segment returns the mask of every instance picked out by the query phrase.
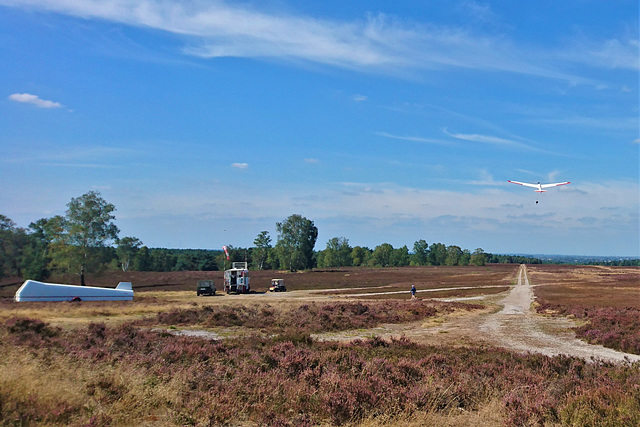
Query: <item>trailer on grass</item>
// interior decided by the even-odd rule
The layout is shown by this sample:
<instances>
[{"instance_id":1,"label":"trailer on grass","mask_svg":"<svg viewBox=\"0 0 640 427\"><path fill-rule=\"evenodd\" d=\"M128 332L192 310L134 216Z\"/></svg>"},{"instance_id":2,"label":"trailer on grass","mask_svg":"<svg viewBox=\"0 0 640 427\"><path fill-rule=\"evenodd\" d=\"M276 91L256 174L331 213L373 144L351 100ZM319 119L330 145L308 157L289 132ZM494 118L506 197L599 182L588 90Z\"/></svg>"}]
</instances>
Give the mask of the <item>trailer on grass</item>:
<instances>
[{"instance_id":1,"label":"trailer on grass","mask_svg":"<svg viewBox=\"0 0 640 427\"><path fill-rule=\"evenodd\" d=\"M111 288L96 287L60 284L48 283L31 280L26 280L23 284L16 292L14 299L17 302L50 301L129 301L133 300L133 292L131 282L120 282L115 289Z\"/></svg>"}]
</instances>

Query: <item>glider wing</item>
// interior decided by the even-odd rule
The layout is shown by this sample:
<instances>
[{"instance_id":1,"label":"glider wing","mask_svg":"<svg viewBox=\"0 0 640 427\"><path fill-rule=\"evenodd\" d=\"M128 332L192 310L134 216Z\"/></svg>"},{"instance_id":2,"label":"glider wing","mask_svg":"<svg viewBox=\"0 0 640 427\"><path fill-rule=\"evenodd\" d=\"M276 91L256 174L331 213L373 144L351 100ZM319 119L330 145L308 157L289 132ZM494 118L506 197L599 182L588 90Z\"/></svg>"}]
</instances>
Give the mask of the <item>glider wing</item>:
<instances>
[{"instance_id":1,"label":"glider wing","mask_svg":"<svg viewBox=\"0 0 640 427\"><path fill-rule=\"evenodd\" d=\"M562 185L570 184L570 182L563 182L559 183L554 183L546 184L542 184L541 187L544 188L554 187Z\"/></svg>"},{"instance_id":2,"label":"glider wing","mask_svg":"<svg viewBox=\"0 0 640 427\"><path fill-rule=\"evenodd\" d=\"M508 182L521 185L530 187L534 188L538 188L538 185L536 184L526 183L515 181L513 181L509 180ZM543 186L544 188L544 185Z\"/></svg>"}]
</instances>

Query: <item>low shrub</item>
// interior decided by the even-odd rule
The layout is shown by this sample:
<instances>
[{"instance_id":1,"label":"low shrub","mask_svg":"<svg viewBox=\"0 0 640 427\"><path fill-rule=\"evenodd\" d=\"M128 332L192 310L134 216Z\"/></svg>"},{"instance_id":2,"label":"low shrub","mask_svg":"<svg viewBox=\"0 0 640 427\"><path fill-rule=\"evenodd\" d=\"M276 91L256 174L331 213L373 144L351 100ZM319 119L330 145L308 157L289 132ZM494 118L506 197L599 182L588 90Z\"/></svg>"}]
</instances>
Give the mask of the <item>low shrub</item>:
<instances>
[{"instance_id":1,"label":"low shrub","mask_svg":"<svg viewBox=\"0 0 640 427\"><path fill-rule=\"evenodd\" d=\"M634 354L640 354L640 309L633 307L622 308L606 307L563 306L548 304L541 304L537 310L542 313L551 312L566 316L570 315L587 322L583 325L574 329L577 336L593 344L598 344L621 351Z\"/></svg>"},{"instance_id":2,"label":"low shrub","mask_svg":"<svg viewBox=\"0 0 640 427\"><path fill-rule=\"evenodd\" d=\"M482 308L482 306L456 303L446 303L415 301L408 303L404 301L387 301L383 302L356 302L310 303L276 310L268 304L247 306L241 305L235 306L221 305L190 309L178 309L158 314L155 320L145 321L140 324L150 324L213 327L221 327L240 326L273 334L291 333L300 334L307 334L355 329L371 328L383 323L399 323L415 321L434 316L439 313L445 313L462 308L468 310Z\"/></svg>"},{"instance_id":3,"label":"low shrub","mask_svg":"<svg viewBox=\"0 0 640 427\"><path fill-rule=\"evenodd\" d=\"M379 417L405 419L419 412L445 414L462 411L477 411L499 398L507 425L635 425L640 413L640 370L637 366L618 366L588 363L564 356L521 355L500 349L429 346L417 344L405 338L386 341L376 338L349 343L317 342L304 335L272 339L257 335L218 342L157 332L130 324L113 327L93 323L83 330L59 331L20 363L25 370L33 363L46 365L43 375L64 375L56 370L68 371L67 380L79 382L85 395L80 401L67 401L57 392L61 414L40 416L51 408L46 400L37 397L27 401L2 386L7 367L0 364L0 418L30 421L63 420L67 424L105 425L123 423L144 423L153 419L179 424L315 425L322 423L344 424ZM0 337L51 329L47 324L7 322L0 329ZM31 348L28 341L0 341L0 356L10 353L17 347ZM43 385L40 393L47 395L46 387L56 387L52 381ZM345 311L339 305L334 310Z\"/></svg>"}]
</instances>

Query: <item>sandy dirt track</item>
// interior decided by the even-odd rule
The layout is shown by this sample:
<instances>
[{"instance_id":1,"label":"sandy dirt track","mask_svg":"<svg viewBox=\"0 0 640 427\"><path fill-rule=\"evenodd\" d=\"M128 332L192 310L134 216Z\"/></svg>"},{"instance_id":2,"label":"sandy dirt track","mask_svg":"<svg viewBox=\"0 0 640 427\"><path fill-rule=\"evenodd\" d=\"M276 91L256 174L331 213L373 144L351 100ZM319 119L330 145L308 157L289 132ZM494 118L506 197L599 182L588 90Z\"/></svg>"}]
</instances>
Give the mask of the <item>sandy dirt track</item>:
<instances>
[{"instance_id":1,"label":"sandy dirt track","mask_svg":"<svg viewBox=\"0 0 640 427\"><path fill-rule=\"evenodd\" d=\"M315 337L322 340L339 340L344 341L372 336L391 337L405 336L415 341L430 344L471 345L480 343L525 352L538 353L551 356L558 355L567 355L594 362L599 360L614 363L640 361L640 356L621 352L598 345L592 345L577 339L571 328L575 326L571 319L539 315L531 307L534 300L534 293L528 277L526 266L522 264L517 274L517 283L506 296L499 295L486 296L485 301L497 303L502 309L489 309L467 313L457 313L438 320L404 325L385 325L366 331L354 331L322 334Z\"/></svg>"},{"instance_id":2,"label":"sandy dirt track","mask_svg":"<svg viewBox=\"0 0 640 427\"><path fill-rule=\"evenodd\" d=\"M479 329L483 334L487 335L489 340L502 347L529 352L539 353L552 356L563 354L581 358L587 360L598 359L609 362L640 361L640 356L621 352L598 345L592 345L576 338L570 328L575 325L568 319L564 318L543 316L536 313L531 307L534 297L527 273L526 266L522 265L519 270L517 283L510 292L501 302L503 309L486 317L483 322L479 324Z\"/></svg>"}]
</instances>

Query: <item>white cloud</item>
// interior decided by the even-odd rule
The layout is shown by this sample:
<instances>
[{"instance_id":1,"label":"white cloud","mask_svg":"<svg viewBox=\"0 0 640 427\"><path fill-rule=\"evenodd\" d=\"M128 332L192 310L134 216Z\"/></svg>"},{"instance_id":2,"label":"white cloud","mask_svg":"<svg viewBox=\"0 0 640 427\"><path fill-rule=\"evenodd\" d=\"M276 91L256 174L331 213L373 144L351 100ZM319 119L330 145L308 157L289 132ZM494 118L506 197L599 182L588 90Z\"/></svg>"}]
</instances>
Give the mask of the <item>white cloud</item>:
<instances>
[{"instance_id":1,"label":"white cloud","mask_svg":"<svg viewBox=\"0 0 640 427\"><path fill-rule=\"evenodd\" d=\"M472 16L477 20L481 22L493 23L498 20L497 16L491 9L490 5L467 0L462 3L461 6L466 12Z\"/></svg>"},{"instance_id":2,"label":"white cloud","mask_svg":"<svg viewBox=\"0 0 640 427\"><path fill-rule=\"evenodd\" d=\"M547 174L547 179L549 183L556 182L558 181L558 176L562 175L560 171L552 171Z\"/></svg>"},{"instance_id":3,"label":"white cloud","mask_svg":"<svg viewBox=\"0 0 640 427\"><path fill-rule=\"evenodd\" d=\"M367 96L359 94L355 94L352 99L353 99L354 102L362 102L367 100L368 98Z\"/></svg>"},{"instance_id":4,"label":"white cloud","mask_svg":"<svg viewBox=\"0 0 640 427\"><path fill-rule=\"evenodd\" d=\"M127 148L103 146L79 145L71 146L61 146L41 148L32 148L27 155L18 157L6 156L2 158L2 161L8 163L37 165L70 168L70 167L83 168L118 168L123 167L124 162L134 159L143 154L141 151L133 148Z\"/></svg>"},{"instance_id":5,"label":"white cloud","mask_svg":"<svg viewBox=\"0 0 640 427\"><path fill-rule=\"evenodd\" d=\"M36 95L25 93L14 93L16 94L11 94L8 98L13 101L18 102L31 104L36 106L40 108L59 108L63 106L60 103L48 100L44 100Z\"/></svg>"},{"instance_id":6,"label":"white cloud","mask_svg":"<svg viewBox=\"0 0 640 427\"><path fill-rule=\"evenodd\" d=\"M460 140L472 142L477 142L485 144L490 144L496 146L524 149L529 150L542 151L534 147L514 139L508 139L489 135L475 134L470 134L452 133L445 127L442 132L451 137Z\"/></svg>"},{"instance_id":7,"label":"white cloud","mask_svg":"<svg viewBox=\"0 0 640 427\"><path fill-rule=\"evenodd\" d=\"M566 116L557 116L553 118L543 118L530 120L530 122L535 123L547 124L574 127L582 127L620 130L618 129L633 130L638 129L639 122L638 117L592 117L580 116L572 114L571 115L567 114Z\"/></svg>"},{"instance_id":8,"label":"white cloud","mask_svg":"<svg viewBox=\"0 0 640 427\"><path fill-rule=\"evenodd\" d=\"M319 159L315 158L306 158L305 157L304 162L312 164L316 164L319 163Z\"/></svg>"},{"instance_id":9,"label":"white cloud","mask_svg":"<svg viewBox=\"0 0 640 427\"><path fill-rule=\"evenodd\" d=\"M100 19L135 26L159 30L183 36L188 44L183 50L187 54L207 58L227 57L272 58L287 61L301 61L360 71L402 75L420 70L448 67L501 71L593 84L591 80L562 72L556 64L559 54L549 54L550 46L530 47L519 46L501 35L484 35L460 27L440 26L429 23L409 23L384 14L371 14L359 20L349 21L316 18L290 12L262 11L257 8L260 3L239 3L155 0L0 0L1 5L50 11L90 19ZM471 1L477 12L483 10L485 15L491 10ZM602 52L616 51L616 45L610 45Z\"/></svg>"},{"instance_id":10,"label":"white cloud","mask_svg":"<svg viewBox=\"0 0 640 427\"><path fill-rule=\"evenodd\" d=\"M559 55L569 60L601 68L612 69L624 69L636 71L640 70L640 60L638 56L638 51L640 47L640 43L638 39L634 38L629 38L624 40L612 39L601 42L593 41L583 41L575 44L572 48L562 52Z\"/></svg>"},{"instance_id":11,"label":"white cloud","mask_svg":"<svg viewBox=\"0 0 640 427\"><path fill-rule=\"evenodd\" d=\"M496 181L493 176L487 170L483 169L479 173L479 179L475 180L470 180L466 182L467 184L485 186L500 186L504 185L505 181Z\"/></svg>"},{"instance_id":12,"label":"white cloud","mask_svg":"<svg viewBox=\"0 0 640 427\"><path fill-rule=\"evenodd\" d=\"M449 144L449 142L443 140L437 139L420 137L416 136L404 136L396 135L385 132L376 132L375 134L382 137L399 140L413 142L424 143L445 144Z\"/></svg>"},{"instance_id":13,"label":"white cloud","mask_svg":"<svg viewBox=\"0 0 640 427\"><path fill-rule=\"evenodd\" d=\"M232 163L231 166L232 168L241 169L246 169L249 167L248 163Z\"/></svg>"}]
</instances>

